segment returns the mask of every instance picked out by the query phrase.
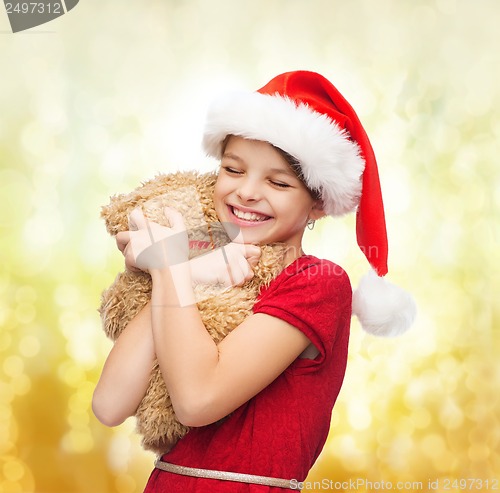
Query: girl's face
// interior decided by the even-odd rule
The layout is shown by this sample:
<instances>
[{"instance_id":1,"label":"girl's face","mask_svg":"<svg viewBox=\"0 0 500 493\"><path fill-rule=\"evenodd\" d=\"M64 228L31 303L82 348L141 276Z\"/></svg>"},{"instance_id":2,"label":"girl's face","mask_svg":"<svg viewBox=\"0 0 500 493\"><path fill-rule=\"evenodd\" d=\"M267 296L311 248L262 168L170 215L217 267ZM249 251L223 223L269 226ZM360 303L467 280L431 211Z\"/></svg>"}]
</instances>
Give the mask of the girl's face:
<instances>
[{"instance_id":1,"label":"girl's face","mask_svg":"<svg viewBox=\"0 0 500 493\"><path fill-rule=\"evenodd\" d=\"M215 208L219 218L232 238L235 238L234 229L237 235L234 241L257 244L267 244L275 242L283 242L296 250L296 256L300 255L301 241L308 219L317 219L324 215L319 201L313 199L307 188L294 172L280 153L267 142L245 139L241 137L231 136L228 141L221 162L221 167L215 187L214 198Z\"/></svg>"}]
</instances>

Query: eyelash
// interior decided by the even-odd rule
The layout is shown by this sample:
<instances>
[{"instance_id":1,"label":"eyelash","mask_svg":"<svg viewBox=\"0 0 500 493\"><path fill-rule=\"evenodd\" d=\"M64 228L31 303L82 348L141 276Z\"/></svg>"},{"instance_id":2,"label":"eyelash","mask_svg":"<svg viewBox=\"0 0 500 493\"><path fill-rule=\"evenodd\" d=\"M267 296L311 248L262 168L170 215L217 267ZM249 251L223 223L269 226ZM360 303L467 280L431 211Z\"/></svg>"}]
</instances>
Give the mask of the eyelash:
<instances>
[{"instance_id":1,"label":"eyelash","mask_svg":"<svg viewBox=\"0 0 500 493\"><path fill-rule=\"evenodd\" d=\"M240 175L242 172L236 170L228 166L224 166L223 169L230 174ZM286 188L290 188L290 185L283 183L275 182L271 180L270 182L275 186L285 189Z\"/></svg>"},{"instance_id":2,"label":"eyelash","mask_svg":"<svg viewBox=\"0 0 500 493\"><path fill-rule=\"evenodd\" d=\"M275 182L271 181L272 184L281 188L290 188L290 185L282 183Z\"/></svg>"},{"instance_id":3,"label":"eyelash","mask_svg":"<svg viewBox=\"0 0 500 493\"><path fill-rule=\"evenodd\" d=\"M234 174L240 174L242 173L228 166L223 166L223 169L229 173Z\"/></svg>"}]
</instances>

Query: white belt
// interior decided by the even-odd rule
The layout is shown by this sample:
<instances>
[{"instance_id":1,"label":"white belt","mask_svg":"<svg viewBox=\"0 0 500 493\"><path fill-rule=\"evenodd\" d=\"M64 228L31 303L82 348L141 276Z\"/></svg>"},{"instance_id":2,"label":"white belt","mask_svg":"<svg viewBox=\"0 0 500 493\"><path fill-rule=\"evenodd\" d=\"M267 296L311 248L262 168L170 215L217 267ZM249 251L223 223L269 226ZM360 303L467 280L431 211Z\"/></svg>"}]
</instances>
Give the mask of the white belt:
<instances>
[{"instance_id":1,"label":"white belt","mask_svg":"<svg viewBox=\"0 0 500 493\"><path fill-rule=\"evenodd\" d=\"M155 463L155 467L160 470L177 474L188 476L238 482L263 485L288 489L297 489L298 482L285 479L276 478L224 471L211 470L187 467L169 463L157 459Z\"/></svg>"}]
</instances>

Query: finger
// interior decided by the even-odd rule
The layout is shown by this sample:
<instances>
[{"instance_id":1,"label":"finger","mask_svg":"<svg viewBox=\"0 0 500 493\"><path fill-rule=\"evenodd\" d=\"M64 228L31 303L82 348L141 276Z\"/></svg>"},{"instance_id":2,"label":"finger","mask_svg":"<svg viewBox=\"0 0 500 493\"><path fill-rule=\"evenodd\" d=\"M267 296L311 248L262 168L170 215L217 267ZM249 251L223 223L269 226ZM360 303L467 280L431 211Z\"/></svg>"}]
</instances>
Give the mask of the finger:
<instances>
[{"instance_id":1,"label":"finger","mask_svg":"<svg viewBox=\"0 0 500 493\"><path fill-rule=\"evenodd\" d=\"M131 248L126 248L123 253L124 253L125 261L125 266L128 271L133 272L141 272L141 268L140 270L135 264L135 258L132 251L131 252Z\"/></svg>"},{"instance_id":2,"label":"finger","mask_svg":"<svg viewBox=\"0 0 500 493\"><path fill-rule=\"evenodd\" d=\"M130 229L133 230L143 229L147 228L147 220L144 215L142 210L140 208L136 208L130 213L129 217L129 221Z\"/></svg>"},{"instance_id":3,"label":"finger","mask_svg":"<svg viewBox=\"0 0 500 493\"><path fill-rule=\"evenodd\" d=\"M241 281L240 285L249 280L254 276L254 273L251 265L246 258L240 257L239 257L238 261L238 265L240 276L242 279L242 283Z\"/></svg>"},{"instance_id":4,"label":"finger","mask_svg":"<svg viewBox=\"0 0 500 493\"><path fill-rule=\"evenodd\" d=\"M258 259L260 258L261 254L261 248L258 246L250 244L246 245L244 245L245 247L244 256L248 259L254 257Z\"/></svg>"},{"instance_id":5,"label":"finger","mask_svg":"<svg viewBox=\"0 0 500 493\"><path fill-rule=\"evenodd\" d=\"M130 232L126 231L121 232L117 233L116 237L115 237L118 249L119 249L123 254L125 249L130 241Z\"/></svg>"},{"instance_id":6,"label":"finger","mask_svg":"<svg viewBox=\"0 0 500 493\"><path fill-rule=\"evenodd\" d=\"M185 229L185 226L183 218L180 212L179 213L176 209L169 207L165 207L164 210L165 215L169 222L171 228L180 229Z\"/></svg>"},{"instance_id":7,"label":"finger","mask_svg":"<svg viewBox=\"0 0 500 493\"><path fill-rule=\"evenodd\" d=\"M250 265L252 269L256 267L259 261L259 257L250 257L246 259L249 265Z\"/></svg>"},{"instance_id":8,"label":"finger","mask_svg":"<svg viewBox=\"0 0 500 493\"><path fill-rule=\"evenodd\" d=\"M228 255L226 252L226 247L222 246L224 247L221 247L221 251L223 255L226 266L227 272L229 279L229 286L233 286L238 285L235 278L233 273L233 269L229 261Z\"/></svg>"}]
</instances>

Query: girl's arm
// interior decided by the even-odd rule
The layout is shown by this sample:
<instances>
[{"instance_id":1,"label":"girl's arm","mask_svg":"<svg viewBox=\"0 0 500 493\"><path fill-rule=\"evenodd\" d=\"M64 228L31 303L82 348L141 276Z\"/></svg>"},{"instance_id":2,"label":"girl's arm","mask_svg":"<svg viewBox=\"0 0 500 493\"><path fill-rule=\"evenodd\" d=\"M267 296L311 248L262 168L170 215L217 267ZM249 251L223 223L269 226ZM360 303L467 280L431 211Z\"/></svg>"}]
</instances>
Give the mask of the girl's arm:
<instances>
[{"instance_id":1,"label":"girl's arm","mask_svg":"<svg viewBox=\"0 0 500 493\"><path fill-rule=\"evenodd\" d=\"M201 426L214 422L230 413L266 387L286 369L310 344L309 339L299 330L280 319L263 314L256 314L249 317L226 337L220 344L216 345L204 326L197 308L193 292L190 266L187 260L187 235L182 240L185 229L181 215L171 209L168 216L173 228L166 228L146 220L140 211L135 211L131 216L139 230L117 234L117 242L128 267L137 267L150 272L153 282L151 308L151 320L154 349L179 422L189 426ZM258 248L252 245L244 245L245 254L228 256L228 268L232 277L249 279L252 273L247 259L256 255Z\"/></svg>"},{"instance_id":2,"label":"girl's arm","mask_svg":"<svg viewBox=\"0 0 500 493\"><path fill-rule=\"evenodd\" d=\"M146 392L155 357L153 340L151 328L151 307L149 302L126 327L116 341L106 361L99 381L93 394L92 407L95 416L104 424L108 426L115 426L120 424L127 418L133 415Z\"/></svg>"},{"instance_id":3,"label":"girl's arm","mask_svg":"<svg viewBox=\"0 0 500 493\"><path fill-rule=\"evenodd\" d=\"M155 356L151 320L151 303L148 303L127 326L116 341L106 361L99 381L93 394L92 407L95 415L104 424L108 426L115 426L120 424L128 417L134 415L147 390ZM228 286L233 282L241 284L245 281L244 273L235 270L232 277L228 275L225 259L232 261L243 260L244 246L235 244L226 248L226 256L222 255L220 249L194 259L189 262L192 277L198 282L218 282ZM126 265L130 270L141 271L132 264ZM118 243L120 250L124 251L125 245ZM213 272L219 273L213 280ZM258 257L251 261L256 262Z\"/></svg>"},{"instance_id":4,"label":"girl's arm","mask_svg":"<svg viewBox=\"0 0 500 493\"><path fill-rule=\"evenodd\" d=\"M180 306L175 291L189 277L189 270L176 269L174 276L170 269L151 271L153 280L152 307L152 322L154 343L161 371L170 395L178 419L187 426L201 426L212 423L225 416L247 401L272 382L303 352L310 343L309 339L300 331L286 322L266 314L254 314L249 317L220 343L216 345L204 327L196 305Z\"/></svg>"}]
</instances>

